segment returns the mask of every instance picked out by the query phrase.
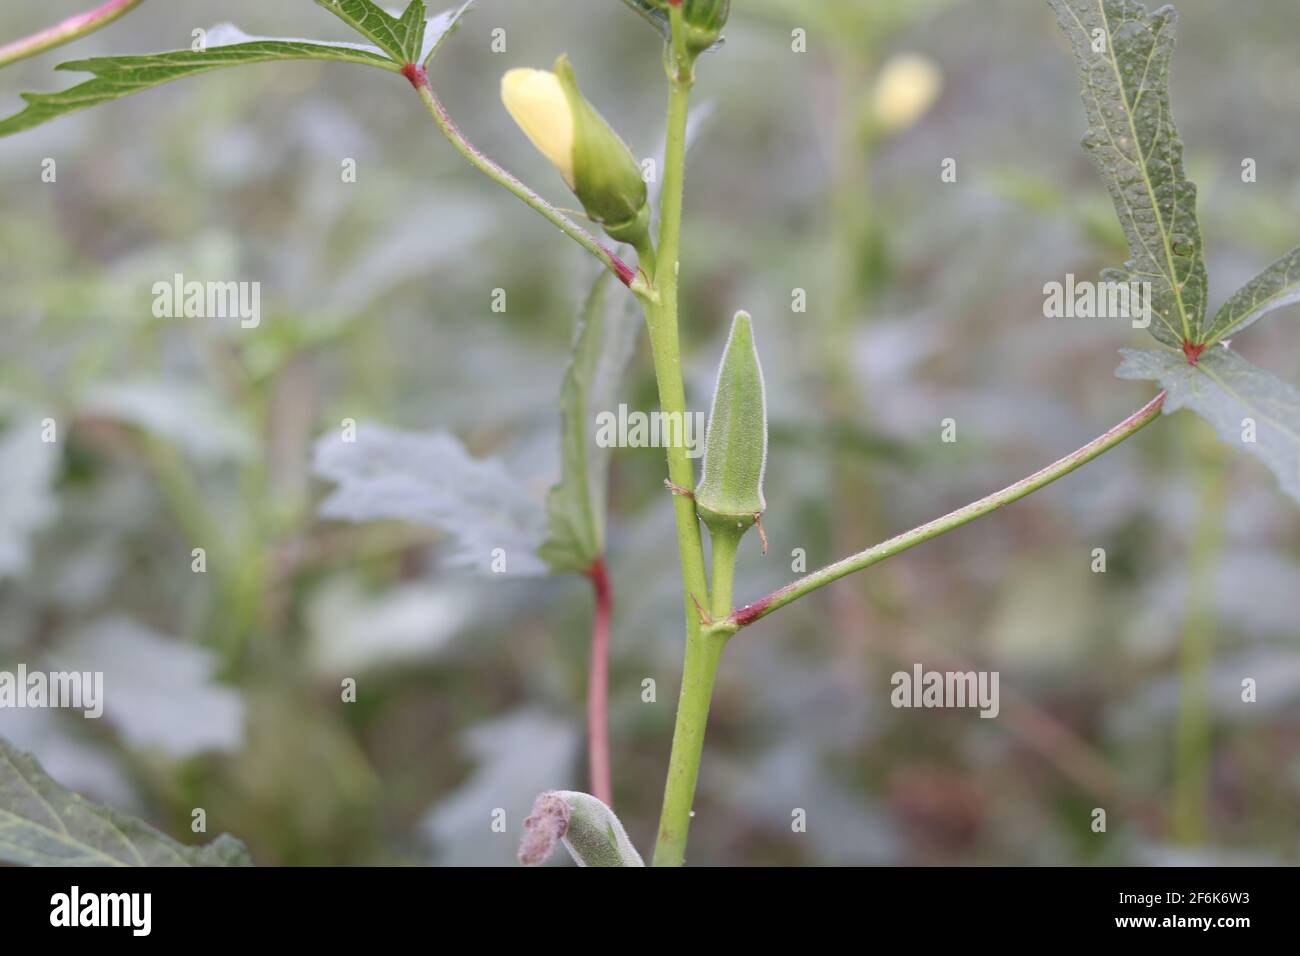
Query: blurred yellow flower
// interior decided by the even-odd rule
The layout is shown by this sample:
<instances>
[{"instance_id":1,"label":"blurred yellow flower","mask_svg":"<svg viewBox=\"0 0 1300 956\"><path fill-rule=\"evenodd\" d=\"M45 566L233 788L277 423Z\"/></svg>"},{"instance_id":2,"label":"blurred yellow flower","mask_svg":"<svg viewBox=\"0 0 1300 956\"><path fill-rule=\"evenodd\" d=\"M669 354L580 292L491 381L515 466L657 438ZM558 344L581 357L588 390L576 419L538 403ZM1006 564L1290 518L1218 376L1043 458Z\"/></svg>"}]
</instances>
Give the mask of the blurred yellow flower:
<instances>
[{"instance_id":1,"label":"blurred yellow flower","mask_svg":"<svg viewBox=\"0 0 1300 956\"><path fill-rule=\"evenodd\" d=\"M872 112L877 128L886 133L898 133L914 125L934 104L943 86L943 76L938 67L928 58L915 54L902 54L889 59L880 70L872 96Z\"/></svg>"}]
</instances>

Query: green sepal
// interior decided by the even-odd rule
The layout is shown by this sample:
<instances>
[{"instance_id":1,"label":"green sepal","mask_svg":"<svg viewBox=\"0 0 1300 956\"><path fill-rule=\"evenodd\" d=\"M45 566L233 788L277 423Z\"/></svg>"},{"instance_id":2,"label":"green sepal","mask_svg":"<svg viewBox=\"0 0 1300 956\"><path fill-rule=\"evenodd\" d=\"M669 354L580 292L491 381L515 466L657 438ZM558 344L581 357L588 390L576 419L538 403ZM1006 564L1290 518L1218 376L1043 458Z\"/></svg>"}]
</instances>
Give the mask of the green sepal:
<instances>
[{"instance_id":1,"label":"green sepal","mask_svg":"<svg viewBox=\"0 0 1300 956\"><path fill-rule=\"evenodd\" d=\"M627 145L581 93L572 66L567 57L562 55L556 62L554 69L566 94L573 114L574 130L573 159L573 190L590 218L603 226L619 241L635 243L649 232L648 191L637 160Z\"/></svg>"},{"instance_id":2,"label":"green sepal","mask_svg":"<svg viewBox=\"0 0 1300 956\"><path fill-rule=\"evenodd\" d=\"M722 31L729 17L731 6L731 0L686 0L683 6L683 20L686 26L685 42L688 50L695 55L714 46L722 38Z\"/></svg>"},{"instance_id":3,"label":"green sepal","mask_svg":"<svg viewBox=\"0 0 1300 956\"><path fill-rule=\"evenodd\" d=\"M634 219L628 222L620 224L604 224L604 230L610 237L619 242L639 247L643 240L648 239L650 234L651 214L650 206L648 201L640 210Z\"/></svg>"}]
</instances>

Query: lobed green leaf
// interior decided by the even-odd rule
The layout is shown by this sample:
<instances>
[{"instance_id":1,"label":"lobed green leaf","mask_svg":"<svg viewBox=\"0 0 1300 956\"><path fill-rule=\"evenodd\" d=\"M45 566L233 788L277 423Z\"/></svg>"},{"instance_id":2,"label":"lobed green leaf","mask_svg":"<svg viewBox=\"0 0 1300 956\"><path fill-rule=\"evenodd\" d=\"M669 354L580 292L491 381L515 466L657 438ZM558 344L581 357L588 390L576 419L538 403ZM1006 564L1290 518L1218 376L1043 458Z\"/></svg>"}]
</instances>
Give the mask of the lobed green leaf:
<instances>
[{"instance_id":1,"label":"lobed green leaf","mask_svg":"<svg viewBox=\"0 0 1300 956\"><path fill-rule=\"evenodd\" d=\"M424 44L427 21L427 11L424 0L411 0L399 21L399 27L404 63L419 63Z\"/></svg>"},{"instance_id":2,"label":"lobed green leaf","mask_svg":"<svg viewBox=\"0 0 1300 956\"><path fill-rule=\"evenodd\" d=\"M412 0L402 17L394 17L371 0L316 0L317 4L333 13L385 53L399 65L416 62L423 42L425 13L423 0Z\"/></svg>"},{"instance_id":3,"label":"lobed green leaf","mask_svg":"<svg viewBox=\"0 0 1300 956\"><path fill-rule=\"evenodd\" d=\"M1206 332L1206 342L1213 344L1247 327L1271 311L1300 301L1300 247L1296 247L1239 290L1219 310Z\"/></svg>"},{"instance_id":4,"label":"lobed green leaf","mask_svg":"<svg viewBox=\"0 0 1300 956\"><path fill-rule=\"evenodd\" d=\"M13 864L41 866L252 866L247 850L238 840L224 834L202 848L181 844L138 819L88 801L51 779L32 756L21 752L0 737L0 861Z\"/></svg>"},{"instance_id":5,"label":"lobed green leaf","mask_svg":"<svg viewBox=\"0 0 1300 956\"><path fill-rule=\"evenodd\" d=\"M1125 360L1116 373L1119 378L1156 381L1168 393L1163 410L1166 414L1187 407L1210 423L1224 442L1252 453L1272 470L1284 492L1300 502L1300 391L1221 345L1205 351L1194 366L1180 353L1149 350L1121 350Z\"/></svg>"},{"instance_id":6,"label":"lobed green leaf","mask_svg":"<svg viewBox=\"0 0 1300 956\"><path fill-rule=\"evenodd\" d=\"M428 18L424 0L413 0L400 18L391 16L369 0L317 0L318 4L330 10L371 41L372 45L290 38L252 37L226 23L212 29L204 51L184 50L141 55L92 58L60 64L56 69L92 73L95 78L58 93L23 93L27 108L0 121L0 137L33 128L63 115L140 92L180 79L224 68L271 61L320 60L354 63L399 72L406 63L428 64L476 0L467 0L459 7Z\"/></svg>"},{"instance_id":7,"label":"lobed green leaf","mask_svg":"<svg viewBox=\"0 0 1300 956\"><path fill-rule=\"evenodd\" d=\"M7 136L42 124L66 114L118 99L180 79L225 68L263 62L301 60L328 60L373 66L396 72L400 67L378 50L356 44L291 39L249 38L232 27L214 28L213 33L236 40L227 44L210 45L204 52L186 50L134 56L99 57L60 64L56 69L92 73L95 78L58 93L23 93L27 108L0 121L0 136Z\"/></svg>"},{"instance_id":8,"label":"lobed green leaf","mask_svg":"<svg viewBox=\"0 0 1300 956\"><path fill-rule=\"evenodd\" d=\"M1170 111L1169 74L1177 12L1167 5L1150 14L1137 0L1048 0L1073 48L1082 80L1084 105L1090 127L1082 142L1093 158L1110 193L1129 245L1131 259L1125 263L1122 276L1108 276L1111 280L1151 282L1152 334L1162 343L1175 348L1204 341L1207 282L1202 241L1196 213L1196 186L1185 178L1182 147Z\"/></svg>"}]
</instances>

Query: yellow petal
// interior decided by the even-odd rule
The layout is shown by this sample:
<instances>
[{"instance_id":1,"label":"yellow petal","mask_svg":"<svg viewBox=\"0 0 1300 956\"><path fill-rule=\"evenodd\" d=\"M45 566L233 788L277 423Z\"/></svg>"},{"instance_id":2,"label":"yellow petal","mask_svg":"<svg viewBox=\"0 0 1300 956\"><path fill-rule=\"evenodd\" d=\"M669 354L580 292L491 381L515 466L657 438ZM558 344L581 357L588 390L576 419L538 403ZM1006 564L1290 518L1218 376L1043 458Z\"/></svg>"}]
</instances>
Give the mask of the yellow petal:
<instances>
[{"instance_id":1,"label":"yellow petal","mask_svg":"<svg viewBox=\"0 0 1300 956\"><path fill-rule=\"evenodd\" d=\"M538 150L558 169L571 189L574 184L574 164L573 155L575 131L574 119L568 98L557 76L549 71L521 68L508 71L503 77L501 95L506 109Z\"/></svg>"},{"instance_id":2,"label":"yellow petal","mask_svg":"<svg viewBox=\"0 0 1300 956\"><path fill-rule=\"evenodd\" d=\"M873 94L873 112L878 126L887 133L899 132L915 124L937 99L943 84L943 75L930 59L914 54L904 54L892 58L881 69Z\"/></svg>"}]
</instances>

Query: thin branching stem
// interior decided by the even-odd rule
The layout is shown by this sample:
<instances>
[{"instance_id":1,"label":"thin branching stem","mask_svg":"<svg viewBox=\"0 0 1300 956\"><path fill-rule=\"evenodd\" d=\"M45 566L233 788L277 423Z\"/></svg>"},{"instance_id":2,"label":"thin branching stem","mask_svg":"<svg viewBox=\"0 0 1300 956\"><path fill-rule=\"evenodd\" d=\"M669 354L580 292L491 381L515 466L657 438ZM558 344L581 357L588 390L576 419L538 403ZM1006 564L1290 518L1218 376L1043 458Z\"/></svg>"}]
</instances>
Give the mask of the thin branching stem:
<instances>
[{"instance_id":1,"label":"thin branching stem","mask_svg":"<svg viewBox=\"0 0 1300 956\"><path fill-rule=\"evenodd\" d=\"M734 632L763 618L780 608L826 585L971 522L1032 493L1081 467L1137 433L1160 414L1167 394L1162 391L1145 406L1091 442L1043 469L1007 487L936 519L812 573L738 610L714 626L720 631Z\"/></svg>"},{"instance_id":2,"label":"thin branching stem","mask_svg":"<svg viewBox=\"0 0 1300 956\"><path fill-rule=\"evenodd\" d=\"M73 16L27 37L0 46L0 67L37 55L48 50L71 42L110 24L140 4L144 0L108 0L95 8Z\"/></svg>"},{"instance_id":3,"label":"thin branching stem","mask_svg":"<svg viewBox=\"0 0 1300 956\"><path fill-rule=\"evenodd\" d=\"M482 152L463 134L431 87L424 69L414 65L408 65L403 70L440 130L456 150L477 169L527 204L594 256L641 299L653 298L653 292L644 276L640 275L602 243L549 202Z\"/></svg>"}]
</instances>

